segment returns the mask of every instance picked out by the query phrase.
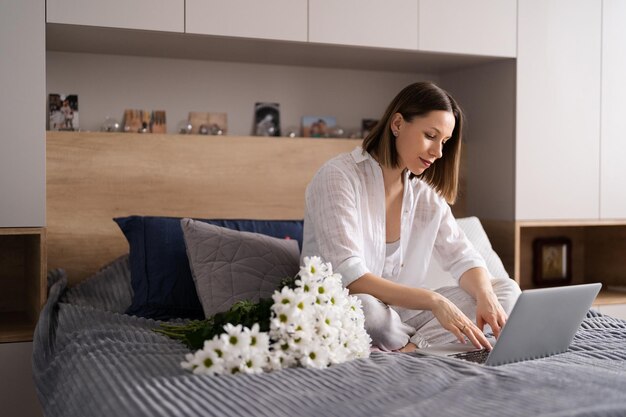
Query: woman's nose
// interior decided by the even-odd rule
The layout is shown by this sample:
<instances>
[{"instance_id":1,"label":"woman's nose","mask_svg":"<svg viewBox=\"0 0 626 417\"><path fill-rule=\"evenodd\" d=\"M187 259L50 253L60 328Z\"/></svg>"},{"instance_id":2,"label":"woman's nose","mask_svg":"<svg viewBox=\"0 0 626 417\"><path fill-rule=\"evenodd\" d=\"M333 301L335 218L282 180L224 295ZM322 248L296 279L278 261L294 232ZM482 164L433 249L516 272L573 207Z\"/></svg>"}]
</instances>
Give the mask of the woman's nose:
<instances>
[{"instance_id":1,"label":"woman's nose","mask_svg":"<svg viewBox=\"0 0 626 417\"><path fill-rule=\"evenodd\" d=\"M438 141L434 141L432 144L430 151L430 154L434 157L438 159L442 157L442 151L443 145L442 143Z\"/></svg>"}]
</instances>

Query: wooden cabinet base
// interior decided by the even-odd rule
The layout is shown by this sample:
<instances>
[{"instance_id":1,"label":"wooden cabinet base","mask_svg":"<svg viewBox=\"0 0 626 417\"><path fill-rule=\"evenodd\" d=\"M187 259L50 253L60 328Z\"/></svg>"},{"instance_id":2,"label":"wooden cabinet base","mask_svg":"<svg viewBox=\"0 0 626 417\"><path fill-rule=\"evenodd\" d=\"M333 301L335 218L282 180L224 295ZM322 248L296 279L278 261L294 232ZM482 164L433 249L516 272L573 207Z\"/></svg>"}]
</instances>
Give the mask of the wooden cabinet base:
<instances>
[{"instance_id":1,"label":"wooden cabinet base","mask_svg":"<svg viewBox=\"0 0 626 417\"><path fill-rule=\"evenodd\" d=\"M0 228L0 342L19 342L32 340L34 330L42 306L45 301L47 288L46 279L46 247L45 242L46 236L44 228Z\"/></svg>"}]
</instances>

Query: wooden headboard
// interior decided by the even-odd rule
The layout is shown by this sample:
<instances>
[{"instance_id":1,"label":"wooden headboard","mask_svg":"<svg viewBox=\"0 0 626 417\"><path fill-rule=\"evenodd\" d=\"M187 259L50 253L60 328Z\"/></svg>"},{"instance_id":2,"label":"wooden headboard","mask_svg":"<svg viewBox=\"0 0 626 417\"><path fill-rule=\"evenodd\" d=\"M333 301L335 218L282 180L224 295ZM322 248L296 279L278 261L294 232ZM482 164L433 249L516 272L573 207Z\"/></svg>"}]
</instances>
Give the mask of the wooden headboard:
<instances>
[{"instance_id":1,"label":"wooden headboard","mask_svg":"<svg viewBox=\"0 0 626 417\"><path fill-rule=\"evenodd\" d=\"M304 214L304 191L315 172L327 160L340 153L349 151L360 144L361 140L175 135L74 132L47 132L47 222L48 268L65 268L72 284L89 276L114 259L128 252L128 243L112 218L136 214L160 216L208 218L302 219Z\"/></svg>"}]
</instances>

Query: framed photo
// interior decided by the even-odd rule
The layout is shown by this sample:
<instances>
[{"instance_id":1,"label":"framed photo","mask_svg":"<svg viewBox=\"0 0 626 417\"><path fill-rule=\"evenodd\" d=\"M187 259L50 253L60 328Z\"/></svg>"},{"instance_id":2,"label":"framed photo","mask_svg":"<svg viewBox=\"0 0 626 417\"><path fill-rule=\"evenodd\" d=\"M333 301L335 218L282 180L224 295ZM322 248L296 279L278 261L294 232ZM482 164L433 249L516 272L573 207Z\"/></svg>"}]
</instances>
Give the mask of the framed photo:
<instances>
[{"instance_id":1,"label":"framed photo","mask_svg":"<svg viewBox=\"0 0 626 417\"><path fill-rule=\"evenodd\" d=\"M330 136L330 130L336 126L336 118L331 116L302 116L302 137L311 137L326 138Z\"/></svg>"},{"instance_id":2,"label":"framed photo","mask_svg":"<svg viewBox=\"0 0 626 417\"><path fill-rule=\"evenodd\" d=\"M281 136L280 125L280 107L279 103L257 102L255 105L254 132L255 136Z\"/></svg>"},{"instance_id":3,"label":"framed photo","mask_svg":"<svg viewBox=\"0 0 626 417\"><path fill-rule=\"evenodd\" d=\"M366 138L374 127L377 125L378 121L377 119L362 119L362 123L361 130L363 139L364 138Z\"/></svg>"},{"instance_id":4,"label":"framed photo","mask_svg":"<svg viewBox=\"0 0 626 417\"><path fill-rule=\"evenodd\" d=\"M78 97L76 94L55 94L49 94L49 130L54 131L75 131L79 130Z\"/></svg>"},{"instance_id":5,"label":"framed photo","mask_svg":"<svg viewBox=\"0 0 626 417\"><path fill-rule=\"evenodd\" d=\"M572 248L571 239L564 237L556 237L552 238L538 238L533 241L533 281L536 286L544 286L565 285L570 283L572 278Z\"/></svg>"}]
</instances>

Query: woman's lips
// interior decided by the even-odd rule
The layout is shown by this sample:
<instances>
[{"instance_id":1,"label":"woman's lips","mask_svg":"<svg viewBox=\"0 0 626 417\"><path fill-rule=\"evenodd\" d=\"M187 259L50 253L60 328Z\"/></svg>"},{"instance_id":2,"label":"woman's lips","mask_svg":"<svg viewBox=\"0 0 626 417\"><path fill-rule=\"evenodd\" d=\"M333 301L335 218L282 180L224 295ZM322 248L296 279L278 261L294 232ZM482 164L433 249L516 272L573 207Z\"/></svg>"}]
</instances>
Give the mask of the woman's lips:
<instances>
[{"instance_id":1,"label":"woman's lips","mask_svg":"<svg viewBox=\"0 0 626 417\"><path fill-rule=\"evenodd\" d=\"M428 167L433 163L431 162L420 157L419 156L420 161L427 167Z\"/></svg>"}]
</instances>

